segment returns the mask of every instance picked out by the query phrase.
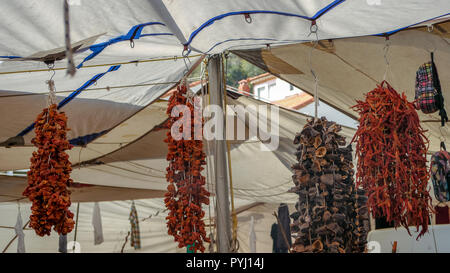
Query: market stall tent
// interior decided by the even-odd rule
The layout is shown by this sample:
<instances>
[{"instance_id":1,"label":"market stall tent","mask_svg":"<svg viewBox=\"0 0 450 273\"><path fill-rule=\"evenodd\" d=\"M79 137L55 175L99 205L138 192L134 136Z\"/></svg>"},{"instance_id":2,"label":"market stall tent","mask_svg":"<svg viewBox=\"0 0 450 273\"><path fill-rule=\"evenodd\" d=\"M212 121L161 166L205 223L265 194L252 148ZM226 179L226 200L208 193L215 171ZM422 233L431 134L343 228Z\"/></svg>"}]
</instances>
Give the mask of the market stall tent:
<instances>
[{"instance_id":1,"label":"market stall tent","mask_svg":"<svg viewBox=\"0 0 450 273\"><path fill-rule=\"evenodd\" d=\"M350 105L382 80L386 67L384 56L385 38L380 36L391 34L388 55L391 70L388 79L397 90L406 92L409 99L413 99L414 72L419 65L429 60L429 51L434 51L444 91L449 84L449 50L448 24L450 5L447 0L348 1L342 0L252 1L144 1L70 1L70 33L72 44L92 38L96 40L75 48L74 61L78 68L74 77L67 76L64 46L63 1L20 1L0 3L0 81L0 171L27 169L30 156L34 148L30 142L34 135L32 124L37 114L46 106L47 80L54 79L61 110L66 112L71 130L68 137L77 146L69 152L72 163L81 165L72 172L76 181L96 185L155 190L164 190L164 146L156 144L164 137L164 130L156 130L164 119L165 102L158 99L199 64L204 54L215 54L230 50L308 92L313 92L312 68L319 76L319 97L329 104L354 117ZM286 111L280 117L280 149L260 155L258 163L254 161L261 141L255 139L233 144L231 155L236 196L249 202L257 200L272 203L288 200L294 202L295 196L284 192L290 187L290 165L293 159L292 138L307 119ZM430 130L431 151L436 151L441 135L445 137L448 130L439 128L439 122L429 122L422 125ZM307 56L313 51L304 43L319 39L323 44L312 52L312 67L308 65ZM51 59L53 53L60 57L54 64L54 74L43 61ZM242 97L229 102L244 105L259 103ZM413 29L428 24L436 24L431 33ZM435 114L429 117L421 115L422 119L438 120ZM350 129L343 132L349 138L353 135ZM331 49L327 49L326 42L332 44Z\"/></svg>"},{"instance_id":2,"label":"market stall tent","mask_svg":"<svg viewBox=\"0 0 450 273\"><path fill-rule=\"evenodd\" d=\"M227 49L259 48L287 43L300 43L316 39L311 33L311 24L317 25L317 39L337 39L384 34L436 20L448 20L450 9L448 1L385 1L379 5L370 1L325 0L321 1L304 0L292 1L197 1L193 3L182 1L150 1L140 0L131 2L115 1L74 1L70 6L71 39L75 42L99 35L94 45L75 52L74 61L79 68L75 77L65 76L66 59L56 61L54 79L62 108L69 115L70 139L86 144L115 127L153 101L175 84L196 61L201 53L210 54L219 53ZM51 76L43 62L15 60L64 46L63 1L15 1L1 4L0 22L3 27L0 35L1 41L9 41L0 45L0 76L2 80L0 98L1 110L8 114L1 117L0 143L15 137L24 137L25 146L30 144L33 133L30 127L36 115L46 104L44 99L48 89L45 83ZM0 170L7 170L25 168L25 158L32 150L22 147L15 149L0 148L0 155L21 163L0 163ZM378 71L381 58L363 61ZM333 70L334 65L329 65L327 60L317 58L313 64L326 63L327 68ZM448 41L446 37L436 46L439 52ZM310 74L307 69L299 69L305 77L305 85ZM95 155L85 152L82 160L93 159ZM290 58L289 62L303 62L304 58ZM110 149L119 148L120 144L107 143ZM302 79L291 74L291 83ZM417 38L423 50L425 38ZM371 54L361 55L362 60L370 59ZM360 87L359 95L371 89ZM118 143L130 141L130 138L123 137ZM382 39L366 37L382 44ZM191 58L180 60L187 53ZM397 65L403 68L404 58ZM333 92L345 92L335 87ZM343 77L334 77L337 83ZM338 101L343 98L334 97Z\"/></svg>"}]
</instances>

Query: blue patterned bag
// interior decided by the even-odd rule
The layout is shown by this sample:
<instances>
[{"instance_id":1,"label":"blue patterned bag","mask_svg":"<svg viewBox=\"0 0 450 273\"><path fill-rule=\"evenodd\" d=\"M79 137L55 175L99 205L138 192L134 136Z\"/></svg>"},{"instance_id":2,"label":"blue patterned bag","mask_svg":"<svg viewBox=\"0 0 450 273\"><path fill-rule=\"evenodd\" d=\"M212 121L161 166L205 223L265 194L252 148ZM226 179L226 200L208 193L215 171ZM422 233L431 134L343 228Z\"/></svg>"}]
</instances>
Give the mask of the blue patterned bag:
<instances>
[{"instance_id":1,"label":"blue patterned bag","mask_svg":"<svg viewBox=\"0 0 450 273\"><path fill-rule=\"evenodd\" d=\"M450 190L449 192L450 187L449 182L450 184L450 156L448 152L444 150L440 150L442 151L437 152L432 156L431 161L431 176L434 192L436 199L440 202L445 202L450 201Z\"/></svg>"}]
</instances>

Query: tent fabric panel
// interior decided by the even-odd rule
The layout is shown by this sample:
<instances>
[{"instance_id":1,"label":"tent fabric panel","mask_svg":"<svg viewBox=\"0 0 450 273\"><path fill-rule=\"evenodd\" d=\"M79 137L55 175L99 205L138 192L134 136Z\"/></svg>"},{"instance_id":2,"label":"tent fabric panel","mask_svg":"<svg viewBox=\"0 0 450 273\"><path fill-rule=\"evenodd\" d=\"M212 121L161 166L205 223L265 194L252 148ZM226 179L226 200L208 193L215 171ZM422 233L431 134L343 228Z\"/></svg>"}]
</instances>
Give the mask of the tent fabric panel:
<instances>
[{"instance_id":1,"label":"tent fabric panel","mask_svg":"<svg viewBox=\"0 0 450 273\"><path fill-rule=\"evenodd\" d=\"M336 52L332 53L316 49L312 54L312 66L319 79L319 98L328 104L345 113L349 113L352 118L358 116L350 107L356 103L356 99L363 99L363 94L373 89L382 81L386 66L383 49L385 45L384 38L374 37L362 37L358 38L342 39L332 41ZM389 41L390 45L388 53L389 69L387 79L398 92L404 92L410 101L414 100L414 88L416 72L420 65L430 60L430 51L434 49L435 61L439 73L446 105L450 100L450 96L445 91L445 86L450 86L449 64L450 56L450 48L446 39L438 35L431 34L427 32L412 29L400 32L392 36ZM302 71L310 71L308 59L311 51L311 47L301 44L271 48L270 53ZM424 114L419 111L419 116L425 129L430 130L427 134L430 140L430 152L439 150L440 138L450 136L447 127L440 128L440 119L437 113L431 114ZM311 94L314 89L314 80L311 73L293 75L280 73L278 76L296 86ZM239 51L239 56L245 56L245 52ZM254 54L247 60L252 61Z\"/></svg>"},{"instance_id":2,"label":"tent fabric panel","mask_svg":"<svg viewBox=\"0 0 450 273\"><path fill-rule=\"evenodd\" d=\"M157 198L163 198L165 191L161 190L152 190L138 189L119 187L100 186L94 185L76 184L72 187L68 187L71 192L71 199L72 203L79 202L94 202L113 201L134 199ZM13 202L17 201L24 202L29 202L28 198L24 197L22 193L25 189L27 185L27 177L7 176L0 175L0 202Z\"/></svg>"},{"instance_id":3,"label":"tent fabric panel","mask_svg":"<svg viewBox=\"0 0 450 273\"><path fill-rule=\"evenodd\" d=\"M314 40L314 35L310 36L311 19L327 6L331 4L332 8L326 9L326 13L316 19L319 30L319 39L333 39L372 35L394 31L427 21L446 16L450 13L450 6L446 0L434 1L410 1L404 0L383 2L379 4L375 1L320 1L298 0L296 1L260 1L256 2L226 1L199 1L194 5L178 1L163 1L167 9L182 32L185 40L193 47L205 53L217 53L227 49L241 49L249 44L256 48L258 43L262 46L266 44L291 43ZM244 13L259 12L250 15L252 20L250 24L245 20ZM194 18L189 15L195 13L201 7L203 12ZM282 32L276 31L280 29L290 30ZM297 16L290 16L286 14L294 14Z\"/></svg>"}]
</instances>

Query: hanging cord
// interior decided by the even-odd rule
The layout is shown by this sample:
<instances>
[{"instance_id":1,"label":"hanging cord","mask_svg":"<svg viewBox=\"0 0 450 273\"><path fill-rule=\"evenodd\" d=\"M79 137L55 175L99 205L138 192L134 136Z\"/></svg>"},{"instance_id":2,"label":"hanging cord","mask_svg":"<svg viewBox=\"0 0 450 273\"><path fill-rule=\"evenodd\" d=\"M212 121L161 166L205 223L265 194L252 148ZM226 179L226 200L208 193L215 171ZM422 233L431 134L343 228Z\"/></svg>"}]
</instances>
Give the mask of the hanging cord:
<instances>
[{"instance_id":1,"label":"hanging cord","mask_svg":"<svg viewBox=\"0 0 450 273\"><path fill-rule=\"evenodd\" d=\"M183 74L185 77L189 71L189 67L187 63L187 60L191 66L191 62L189 58L189 55L191 51L189 50L187 46L185 46L183 50L181 55L183 56L183 61L185 65L185 69L186 68Z\"/></svg>"},{"instance_id":2,"label":"hanging cord","mask_svg":"<svg viewBox=\"0 0 450 273\"><path fill-rule=\"evenodd\" d=\"M163 213L167 211L168 209L166 208L162 210L157 210L156 213L152 214L151 214L147 217L141 219L141 222L143 222L159 215L159 213Z\"/></svg>"},{"instance_id":3,"label":"hanging cord","mask_svg":"<svg viewBox=\"0 0 450 273\"><path fill-rule=\"evenodd\" d=\"M386 81L388 75L388 71L390 76L390 64L388 58L388 54L390 47L390 43L389 36L386 36L385 43L385 45L383 49L384 53L384 57L386 65L386 67L385 72L383 77L383 81ZM392 79L392 74L391 76L391 81Z\"/></svg>"},{"instance_id":4,"label":"hanging cord","mask_svg":"<svg viewBox=\"0 0 450 273\"><path fill-rule=\"evenodd\" d=\"M440 134L440 138L439 136L440 142L440 149L446 151L446 147L445 145L446 139L442 130L442 126L439 127Z\"/></svg>"},{"instance_id":5,"label":"hanging cord","mask_svg":"<svg viewBox=\"0 0 450 273\"><path fill-rule=\"evenodd\" d=\"M48 93L47 104L47 108L51 107L49 106L56 103L56 91L55 84L53 80L54 75L55 77L54 63L50 63L49 62L48 67L49 72L52 72L52 75L48 81L46 81L46 83L48 86L49 91Z\"/></svg>"},{"instance_id":6,"label":"hanging cord","mask_svg":"<svg viewBox=\"0 0 450 273\"><path fill-rule=\"evenodd\" d=\"M49 91L47 99L47 113L46 124L50 123L49 122L50 110L50 106L56 103L55 86L55 82L54 84L53 78L56 72L54 70L54 62L52 62L47 64L48 66L49 72L52 72L52 76L50 78L46 83L48 86ZM50 152L48 156L48 163L53 169L53 164L52 166L50 159L51 161L52 152Z\"/></svg>"},{"instance_id":7,"label":"hanging cord","mask_svg":"<svg viewBox=\"0 0 450 273\"><path fill-rule=\"evenodd\" d=\"M230 144L228 139L226 135L227 129L226 125L227 113L227 92L226 77L228 61L228 54L222 54L225 59L225 67L222 61L222 77L224 92L224 110L225 116L225 139L227 147L228 170L230 182L231 205L232 211L232 220L233 224L232 231L232 238L231 251L236 253L238 249L237 234L237 225L238 225L234 202L234 192L233 187L231 157L230 148Z\"/></svg>"},{"instance_id":8,"label":"hanging cord","mask_svg":"<svg viewBox=\"0 0 450 273\"><path fill-rule=\"evenodd\" d=\"M314 78L314 109L315 113L314 116L316 120L318 117L319 95L318 92L318 78L315 72L312 67L312 54L313 50L317 47L319 41L318 36L318 27L316 23L316 21L312 21L310 28L310 32L308 36L312 34L314 34L316 39L314 41L309 54L309 61L310 71L312 75Z\"/></svg>"},{"instance_id":9,"label":"hanging cord","mask_svg":"<svg viewBox=\"0 0 450 273\"><path fill-rule=\"evenodd\" d=\"M156 82L154 83L128 85L112 86L93 88L85 89L84 88L83 93L85 93L89 91L98 91L105 90L109 91L113 89L123 89L112 93L115 93L125 91L129 91L126 89L130 88L141 87L151 86L162 85L171 85L180 83L178 82ZM8 95L1 95L0 98L23 97L30 96L45 95L49 93L47 92L44 92L40 93L27 93ZM71 93L78 90L72 89L74 90L69 90L59 91L53 92L56 94Z\"/></svg>"},{"instance_id":10,"label":"hanging cord","mask_svg":"<svg viewBox=\"0 0 450 273\"><path fill-rule=\"evenodd\" d=\"M79 210L80 204L78 201L77 205L76 220L75 224L74 239L74 243L72 249L74 253L75 251L75 250L77 239L77 232L78 222Z\"/></svg>"},{"instance_id":11,"label":"hanging cord","mask_svg":"<svg viewBox=\"0 0 450 273\"><path fill-rule=\"evenodd\" d=\"M124 65L142 63L154 62L165 61L181 59L188 58L188 59L193 58L200 57L203 55L199 54L195 54L197 55L186 56L188 57L179 56L160 58L147 59L143 60L138 60L122 62L108 63L104 64L88 65L84 65L81 69L87 68L102 67L107 66ZM44 72L48 69L36 69L32 70L26 70L12 71L0 72L0 75L19 74L25 73L40 72ZM62 67L58 68L55 68L55 70L65 70L68 68Z\"/></svg>"},{"instance_id":12,"label":"hanging cord","mask_svg":"<svg viewBox=\"0 0 450 273\"><path fill-rule=\"evenodd\" d=\"M202 109L202 113L207 105L206 99L206 95L208 91L208 81L207 76L208 78L207 68L208 60L204 59L201 65L200 82L201 89ZM215 232L214 231L214 227L212 219L211 208L212 202L210 201L208 205L209 229L209 236L211 241L209 245L209 252L212 253L214 252L214 242L215 244L214 236ZM212 193L212 180L210 172L210 150L209 143L210 142L206 141L206 160L207 164L206 169L207 188L208 192Z\"/></svg>"},{"instance_id":13,"label":"hanging cord","mask_svg":"<svg viewBox=\"0 0 450 273\"><path fill-rule=\"evenodd\" d=\"M70 31L69 9L69 7L68 0L64 0L64 9L63 7L64 19L65 38L66 52L66 57L68 61L67 74L68 74L73 77L75 75L76 71L73 58L73 51L71 46Z\"/></svg>"},{"instance_id":14,"label":"hanging cord","mask_svg":"<svg viewBox=\"0 0 450 273\"><path fill-rule=\"evenodd\" d=\"M131 233L129 230L125 238L125 240L122 246L120 254L121 253L123 253L125 247L128 241L128 239Z\"/></svg>"}]
</instances>

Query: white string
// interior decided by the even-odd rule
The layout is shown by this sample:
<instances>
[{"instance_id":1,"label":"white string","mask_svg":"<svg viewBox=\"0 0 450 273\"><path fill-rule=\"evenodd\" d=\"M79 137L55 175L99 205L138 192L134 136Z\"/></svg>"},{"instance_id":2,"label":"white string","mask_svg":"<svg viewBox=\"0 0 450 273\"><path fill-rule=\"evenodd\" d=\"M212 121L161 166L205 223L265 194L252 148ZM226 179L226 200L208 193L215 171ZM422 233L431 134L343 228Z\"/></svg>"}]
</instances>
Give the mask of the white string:
<instances>
[{"instance_id":1,"label":"white string","mask_svg":"<svg viewBox=\"0 0 450 273\"><path fill-rule=\"evenodd\" d=\"M384 53L384 57L386 65L385 74L384 72L383 81L385 81L387 79L388 71L390 71L390 64L387 56L389 51L390 45L390 43L388 39L386 37L386 43L383 49Z\"/></svg>"},{"instance_id":2,"label":"white string","mask_svg":"<svg viewBox=\"0 0 450 273\"><path fill-rule=\"evenodd\" d=\"M309 61L310 71L312 75L314 78L314 109L315 113L314 116L316 120L318 117L319 96L318 91L318 78L313 68L312 67L312 53L318 44L319 39L318 38L318 27L315 23L311 25L310 29L310 33L308 36L312 34L315 34L316 38L310 51L309 56Z\"/></svg>"},{"instance_id":3,"label":"white string","mask_svg":"<svg viewBox=\"0 0 450 273\"><path fill-rule=\"evenodd\" d=\"M56 103L56 96L55 92L56 92L55 84L53 80L53 78L56 72L55 73L54 67L54 63L48 65L49 71L53 73L51 77L46 83L48 86L49 91L47 101L47 109L51 105Z\"/></svg>"}]
</instances>

